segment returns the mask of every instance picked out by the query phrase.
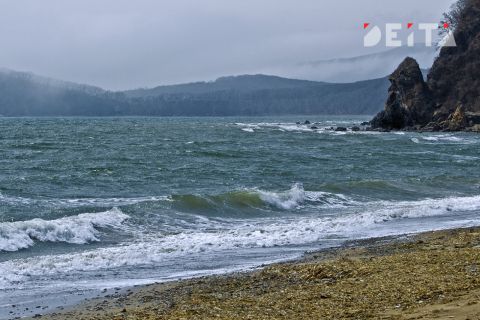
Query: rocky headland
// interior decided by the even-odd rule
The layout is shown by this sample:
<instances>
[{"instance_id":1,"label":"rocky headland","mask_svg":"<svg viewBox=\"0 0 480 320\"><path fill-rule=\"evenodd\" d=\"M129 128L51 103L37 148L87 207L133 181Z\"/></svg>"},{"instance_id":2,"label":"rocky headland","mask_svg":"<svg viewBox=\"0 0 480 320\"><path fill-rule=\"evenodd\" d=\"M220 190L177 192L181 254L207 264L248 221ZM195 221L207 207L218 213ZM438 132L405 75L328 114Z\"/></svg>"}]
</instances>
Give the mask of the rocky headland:
<instances>
[{"instance_id":1,"label":"rocky headland","mask_svg":"<svg viewBox=\"0 0 480 320\"><path fill-rule=\"evenodd\" d=\"M450 131L473 131L480 132L480 0L467 0L462 2L463 6L454 31L456 47L443 47L428 74L425 82L419 66L413 58L407 57L389 77L391 84L384 110L377 114L371 122L372 129L380 130Z\"/></svg>"}]
</instances>

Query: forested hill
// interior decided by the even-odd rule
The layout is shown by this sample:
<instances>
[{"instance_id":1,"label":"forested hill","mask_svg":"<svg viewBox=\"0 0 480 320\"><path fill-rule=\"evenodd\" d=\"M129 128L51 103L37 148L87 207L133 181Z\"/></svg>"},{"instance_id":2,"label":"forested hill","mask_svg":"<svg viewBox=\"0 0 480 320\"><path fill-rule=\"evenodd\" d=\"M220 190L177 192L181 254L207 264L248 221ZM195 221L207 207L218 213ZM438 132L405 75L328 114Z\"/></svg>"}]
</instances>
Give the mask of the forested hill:
<instances>
[{"instance_id":1,"label":"forested hill","mask_svg":"<svg viewBox=\"0 0 480 320\"><path fill-rule=\"evenodd\" d=\"M104 116L113 115L129 106L123 93L119 93L109 92L97 87L83 85L42 77L29 73L0 69L0 115L5 116Z\"/></svg>"},{"instance_id":2,"label":"forested hill","mask_svg":"<svg viewBox=\"0 0 480 320\"><path fill-rule=\"evenodd\" d=\"M7 70L0 70L0 115L6 116L179 116L281 115L288 114L374 114L383 108L389 83L387 79L383 78L350 83L335 84L322 82L288 79L279 77L262 75L249 75L219 78L215 81L163 86L150 89L141 89L118 92L107 91L100 88L45 78L28 73L24 73Z\"/></svg>"},{"instance_id":3,"label":"forested hill","mask_svg":"<svg viewBox=\"0 0 480 320\"><path fill-rule=\"evenodd\" d=\"M180 94L184 93L193 94L202 94L221 91L233 91L245 93L262 90L282 89L303 88L303 87L318 86L327 83L323 82L291 79L281 77L258 74L259 75L248 75L221 77L214 81L208 82L196 82L183 84L160 86L149 89L140 89L125 91L125 94L130 97L148 97L166 94Z\"/></svg>"}]
</instances>

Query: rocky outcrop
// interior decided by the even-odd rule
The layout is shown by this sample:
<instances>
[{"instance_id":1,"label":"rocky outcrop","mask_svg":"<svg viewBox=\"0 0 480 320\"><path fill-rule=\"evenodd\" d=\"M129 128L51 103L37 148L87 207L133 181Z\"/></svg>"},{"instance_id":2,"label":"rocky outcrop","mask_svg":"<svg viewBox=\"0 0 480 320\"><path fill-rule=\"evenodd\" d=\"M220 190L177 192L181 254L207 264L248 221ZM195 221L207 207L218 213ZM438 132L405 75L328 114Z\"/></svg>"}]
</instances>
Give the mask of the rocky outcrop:
<instances>
[{"instance_id":1,"label":"rocky outcrop","mask_svg":"<svg viewBox=\"0 0 480 320\"><path fill-rule=\"evenodd\" d=\"M389 89L384 111L380 112L371 122L373 128L393 129L401 129L418 125L422 126L427 124L430 120L434 111L431 93L424 80L422 73L418 64L413 58L407 57L389 77L391 84Z\"/></svg>"},{"instance_id":2,"label":"rocky outcrop","mask_svg":"<svg viewBox=\"0 0 480 320\"><path fill-rule=\"evenodd\" d=\"M443 124L442 126L444 129L448 129L450 131L455 131L462 130L468 126L468 124L465 113L465 108L461 105L456 108L456 109L448 118Z\"/></svg>"},{"instance_id":3,"label":"rocky outcrop","mask_svg":"<svg viewBox=\"0 0 480 320\"><path fill-rule=\"evenodd\" d=\"M406 58L390 77L391 84L384 110L378 114L371 122L372 127L377 129L402 129L454 131L467 130L474 131L473 127L478 128L480 123L480 0L467 0L454 34L457 47L443 47L429 72L426 82L422 79L420 70L415 60L411 58Z\"/></svg>"}]
</instances>

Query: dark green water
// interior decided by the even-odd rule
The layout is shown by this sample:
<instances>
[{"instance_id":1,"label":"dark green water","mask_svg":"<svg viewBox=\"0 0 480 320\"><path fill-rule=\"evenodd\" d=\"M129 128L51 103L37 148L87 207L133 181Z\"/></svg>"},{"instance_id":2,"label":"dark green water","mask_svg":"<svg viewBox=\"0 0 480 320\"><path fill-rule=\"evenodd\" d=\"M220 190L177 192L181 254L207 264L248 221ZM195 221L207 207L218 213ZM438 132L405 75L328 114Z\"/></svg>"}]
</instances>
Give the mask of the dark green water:
<instances>
[{"instance_id":1,"label":"dark green water","mask_svg":"<svg viewBox=\"0 0 480 320\"><path fill-rule=\"evenodd\" d=\"M347 239L408 233L419 231L480 224L480 136L466 133L406 133L334 132L323 129L334 125L350 125L364 121L369 117L309 117L320 130L294 124L304 117L282 117L278 118L194 118L0 119L0 316L6 317L11 304L21 305L30 301L50 301L61 295L91 292L105 288L249 268L263 263L296 257L306 250L339 244Z\"/></svg>"}]
</instances>

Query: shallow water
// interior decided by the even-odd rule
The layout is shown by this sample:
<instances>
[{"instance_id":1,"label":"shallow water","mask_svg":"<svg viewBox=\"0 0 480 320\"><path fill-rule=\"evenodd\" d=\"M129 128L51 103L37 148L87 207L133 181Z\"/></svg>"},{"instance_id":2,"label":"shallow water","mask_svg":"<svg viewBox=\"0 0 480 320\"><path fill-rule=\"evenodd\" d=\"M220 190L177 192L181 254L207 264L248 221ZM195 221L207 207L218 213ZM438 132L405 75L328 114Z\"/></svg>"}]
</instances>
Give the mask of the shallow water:
<instances>
[{"instance_id":1,"label":"shallow water","mask_svg":"<svg viewBox=\"0 0 480 320\"><path fill-rule=\"evenodd\" d=\"M31 306L49 306L45 310L97 293L103 289L250 268L264 263L297 257L305 251L339 244L348 239L390 235L480 224L480 135L464 133L418 133L334 132L323 129L336 125L349 126L365 121L370 117L320 117L308 117L320 130L294 124L305 117L249 118L42 118L0 118L0 317L43 312Z\"/></svg>"}]
</instances>

